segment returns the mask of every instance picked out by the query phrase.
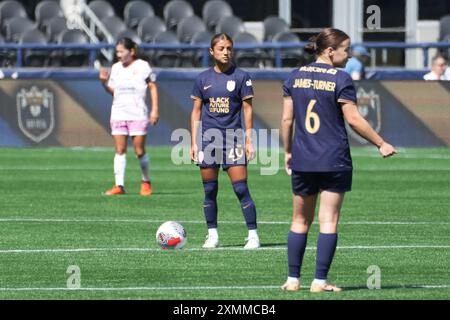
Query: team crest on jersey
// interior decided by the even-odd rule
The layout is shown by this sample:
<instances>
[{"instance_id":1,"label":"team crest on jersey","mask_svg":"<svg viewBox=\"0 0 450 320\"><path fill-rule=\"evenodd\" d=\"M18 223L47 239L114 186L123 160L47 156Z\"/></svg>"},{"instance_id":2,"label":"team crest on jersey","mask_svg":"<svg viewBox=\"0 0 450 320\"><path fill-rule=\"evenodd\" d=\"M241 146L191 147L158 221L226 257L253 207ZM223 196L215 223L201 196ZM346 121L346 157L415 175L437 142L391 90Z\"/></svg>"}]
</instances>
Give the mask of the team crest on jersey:
<instances>
[{"instance_id":1,"label":"team crest on jersey","mask_svg":"<svg viewBox=\"0 0 450 320\"><path fill-rule=\"evenodd\" d=\"M380 95L376 93L373 89L367 92L361 86L357 91L358 109L360 113L369 123L374 130L379 133L381 129L381 114ZM347 130L350 136L362 144L366 144L367 140L363 139L357 134L347 125Z\"/></svg>"},{"instance_id":2,"label":"team crest on jersey","mask_svg":"<svg viewBox=\"0 0 450 320\"><path fill-rule=\"evenodd\" d=\"M39 90L36 86L32 86L29 90L22 88L17 94L16 102L18 115L18 123L19 127L24 134L33 141L37 143L48 137L53 132L55 120L54 107L54 102L53 93L47 89Z\"/></svg>"},{"instance_id":3,"label":"team crest on jersey","mask_svg":"<svg viewBox=\"0 0 450 320\"><path fill-rule=\"evenodd\" d=\"M228 80L230 81L227 81L227 85L226 86L227 90L231 92L235 90L236 84L236 82L232 80Z\"/></svg>"}]
</instances>

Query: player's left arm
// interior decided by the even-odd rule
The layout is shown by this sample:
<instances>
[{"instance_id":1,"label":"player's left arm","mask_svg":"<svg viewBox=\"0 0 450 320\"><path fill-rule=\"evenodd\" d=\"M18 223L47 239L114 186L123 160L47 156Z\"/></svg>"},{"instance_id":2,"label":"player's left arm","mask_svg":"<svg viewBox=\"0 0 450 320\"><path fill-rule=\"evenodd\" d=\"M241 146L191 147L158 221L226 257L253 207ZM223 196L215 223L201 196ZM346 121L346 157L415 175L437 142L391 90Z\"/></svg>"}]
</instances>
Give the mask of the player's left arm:
<instances>
[{"instance_id":1,"label":"player's left arm","mask_svg":"<svg viewBox=\"0 0 450 320\"><path fill-rule=\"evenodd\" d=\"M243 100L242 105L244 112L244 122L245 126L246 142L245 148L246 152L247 160L250 161L254 159L255 155L255 151L254 146L252 140L253 120L252 109L252 98L248 98L248 99Z\"/></svg>"},{"instance_id":2,"label":"player's left arm","mask_svg":"<svg viewBox=\"0 0 450 320\"><path fill-rule=\"evenodd\" d=\"M148 82L148 87L150 91L151 101L151 110L149 120L150 123L153 127L158 121L159 115L158 94L158 89L156 83L151 81L152 82Z\"/></svg>"},{"instance_id":3,"label":"player's left arm","mask_svg":"<svg viewBox=\"0 0 450 320\"><path fill-rule=\"evenodd\" d=\"M379 149L380 154L384 157L388 157L393 155L397 152L395 148L390 144L383 140L383 139L370 125L359 112L357 107L355 103L351 101L346 101L344 102L340 102L342 109L343 114L345 119L352 128L355 131L361 136L366 139L373 144Z\"/></svg>"}]
</instances>

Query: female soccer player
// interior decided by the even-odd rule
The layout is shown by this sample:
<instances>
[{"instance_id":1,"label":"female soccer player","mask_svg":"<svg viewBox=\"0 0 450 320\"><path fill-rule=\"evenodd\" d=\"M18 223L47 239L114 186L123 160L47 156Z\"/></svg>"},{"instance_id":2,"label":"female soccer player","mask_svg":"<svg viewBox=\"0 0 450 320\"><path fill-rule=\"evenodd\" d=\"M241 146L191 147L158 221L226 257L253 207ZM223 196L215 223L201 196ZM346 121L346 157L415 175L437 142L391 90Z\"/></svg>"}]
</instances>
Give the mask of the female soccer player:
<instances>
[{"instance_id":1,"label":"female soccer player","mask_svg":"<svg viewBox=\"0 0 450 320\"><path fill-rule=\"evenodd\" d=\"M231 181L235 193L239 200L248 230L247 242L243 248L248 249L255 249L261 246L257 232L256 210L247 185L247 162L254 158L254 150L251 133L253 125L252 116L252 103L253 91L251 79L247 73L231 64L233 41L227 34L218 34L212 38L209 51L215 62L213 67L201 73L196 79L192 94L193 104L191 119L192 140L190 153L191 159L199 165L205 193L203 208L208 230L208 236L202 248L216 248L219 244L219 238L217 230L217 209L218 175L220 166L226 171ZM244 110L245 140L241 122L241 110ZM197 145L197 131L201 123L201 139L199 139L200 151Z\"/></svg>"},{"instance_id":2,"label":"female soccer player","mask_svg":"<svg viewBox=\"0 0 450 320\"><path fill-rule=\"evenodd\" d=\"M345 192L350 191L352 182L352 163L344 119L360 135L376 146L383 157L388 157L396 153L395 148L381 138L358 112L356 93L352 79L347 73L335 68L344 67L350 56L350 39L347 34L337 29L327 28L314 38L312 43L306 46L305 51L316 54L316 61L292 72L283 85L284 96L282 122L282 130L285 153L285 169L292 179L293 201L293 218L288 238L288 279L281 289L291 291L299 290L300 271L307 240L307 235L314 218L314 212L318 196L320 196L320 204L318 214L320 229L317 245L316 270L314 279L310 288L310 292L341 291L341 289L328 283L327 276L337 244L337 226ZM295 120L295 131L293 134L293 124Z\"/></svg>"},{"instance_id":3,"label":"female soccer player","mask_svg":"<svg viewBox=\"0 0 450 320\"><path fill-rule=\"evenodd\" d=\"M126 156L128 136L131 136L135 153L139 160L142 173L140 194L149 197L152 193L152 188L148 173L149 159L145 149L146 136L149 122L153 127L158 122L158 93L155 81L156 78L148 62L137 58L137 44L129 38L123 38L116 43L116 54L119 61L112 66L110 75L106 69L100 69L99 78L106 91L113 95L113 99L110 122L115 146L114 168L115 180L115 185L103 194L108 195L118 195L125 194L124 185L124 180L126 164ZM149 117L147 105L145 101L147 87L151 95L151 112Z\"/></svg>"}]
</instances>

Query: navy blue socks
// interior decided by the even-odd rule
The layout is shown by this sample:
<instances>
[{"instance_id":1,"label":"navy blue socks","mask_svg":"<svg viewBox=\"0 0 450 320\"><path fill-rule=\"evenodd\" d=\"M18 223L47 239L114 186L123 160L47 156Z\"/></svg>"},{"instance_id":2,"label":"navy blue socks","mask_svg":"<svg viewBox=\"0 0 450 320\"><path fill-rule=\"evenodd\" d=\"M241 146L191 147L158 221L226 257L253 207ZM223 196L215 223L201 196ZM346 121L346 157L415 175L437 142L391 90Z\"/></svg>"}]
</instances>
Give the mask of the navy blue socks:
<instances>
[{"instance_id":1,"label":"navy blue socks","mask_svg":"<svg viewBox=\"0 0 450 320\"><path fill-rule=\"evenodd\" d=\"M204 190L205 194L204 203L203 205L204 213L208 228L217 228L217 203L218 183L217 179L212 181L203 181Z\"/></svg>"},{"instance_id":2,"label":"navy blue socks","mask_svg":"<svg viewBox=\"0 0 450 320\"><path fill-rule=\"evenodd\" d=\"M302 234L296 233L292 231L289 231L288 236L288 242L287 246L288 250L288 257L289 277L300 278L300 271L305 250L307 242L307 234Z\"/></svg>"},{"instance_id":3,"label":"navy blue socks","mask_svg":"<svg viewBox=\"0 0 450 320\"><path fill-rule=\"evenodd\" d=\"M327 275L331 265L336 248L337 244L337 234L327 234L319 233L317 244L316 268L315 279L319 279L323 280L327 279Z\"/></svg>"},{"instance_id":4,"label":"navy blue socks","mask_svg":"<svg viewBox=\"0 0 450 320\"><path fill-rule=\"evenodd\" d=\"M233 189L240 202L242 210L246 223L248 230L252 230L257 228L256 217L256 209L253 201L248 190L247 181L239 181L232 184L233 185Z\"/></svg>"}]
</instances>

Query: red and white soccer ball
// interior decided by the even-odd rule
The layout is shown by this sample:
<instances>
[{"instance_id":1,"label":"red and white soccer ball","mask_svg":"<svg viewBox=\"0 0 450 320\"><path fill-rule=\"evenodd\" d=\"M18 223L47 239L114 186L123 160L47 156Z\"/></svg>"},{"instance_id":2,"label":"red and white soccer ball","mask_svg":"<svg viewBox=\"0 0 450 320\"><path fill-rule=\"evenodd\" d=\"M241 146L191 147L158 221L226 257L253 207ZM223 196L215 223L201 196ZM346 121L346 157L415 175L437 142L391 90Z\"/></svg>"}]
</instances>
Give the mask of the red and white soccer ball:
<instances>
[{"instance_id":1,"label":"red and white soccer ball","mask_svg":"<svg viewBox=\"0 0 450 320\"><path fill-rule=\"evenodd\" d=\"M180 249L184 247L187 241L187 236L185 228L180 224L174 221L167 221L162 224L158 229L156 233L156 242L160 245L162 249Z\"/></svg>"}]
</instances>

